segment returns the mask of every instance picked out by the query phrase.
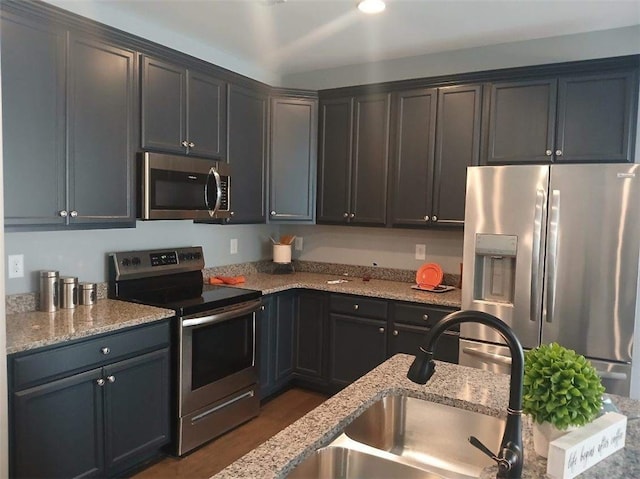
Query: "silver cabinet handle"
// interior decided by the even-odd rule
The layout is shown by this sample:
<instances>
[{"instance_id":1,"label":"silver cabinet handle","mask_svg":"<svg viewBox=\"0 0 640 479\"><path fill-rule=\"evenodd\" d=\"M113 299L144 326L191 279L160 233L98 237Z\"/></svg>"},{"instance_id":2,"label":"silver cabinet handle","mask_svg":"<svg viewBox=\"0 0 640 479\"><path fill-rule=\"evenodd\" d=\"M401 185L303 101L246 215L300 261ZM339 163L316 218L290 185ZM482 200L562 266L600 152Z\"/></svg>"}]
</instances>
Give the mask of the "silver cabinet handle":
<instances>
[{"instance_id":1,"label":"silver cabinet handle","mask_svg":"<svg viewBox=\"0 0 640 479\"><path fill-rule=\"evenodd\" d=\"M63 218L68 216L68 212L65 210L60 210L62 211L58 211L60 212L58 213L60 217L64 217Z\"/></svg>"},{"instance_id":2,"label":"silver cabinet handle","mask_svg":"<svg viewBox=\"0 0 640 479\"><path fill-rule=\"evenodd\" d=\"M74 218L78 216L78 212L76 210L72 210L70 213L70 216Z\"/></svg>"},{"instance_id":3,"label":"silver cabinet handle","mask_svg":"<svg viewBox=\"0 0 640 479\"><path fill-rule=\"evenodd\" d=\"M558 149L558 151L557 149L555 153L556 155L557 156L562 156L563 153L562 150Z\"/></svg>"},{"instance_id":4,"label":"silver cabinet handle","mask_svg":"<svg viewBox=\"0 0 640 479\"><path fill-rule=\"evenodd\" d=\"M359 309L359 305L358 304L354 304L353 307L354 311L357 311Z\"/></svg>"},{"instance_id":5,"label":"silver cabinet handle","mask_svg":"<svg viewBox=\"0 0 640 479\"><path fill-rule=\"evenodd\" d=\"M186 140L183 140L181 143L182 146L186 148L190 145L189 144Z\"/></svg>"},{"instance_id":6,"label":"silver cabinet handle","mask_svg":"<svg viewBox=\"0 0 640 479\"><path fill-rule=\"evenodd\" d=\"M345 212L344 211L343 216L344 218L348 218L349 217L349 213Z\"/></svg>"},{"instance_id":7,"label":"silver cabinet handle","mask_svg":"<svg viewBox=\"0 0 640 479\"><path fill-rule=\"evenodd\" d=\"M551 156L553 152L551 151L553 150L546 150L545 153L546 156Z\"/></svg>"},{"instance_id":8,"label":"silver cabinet handle","mask_svg":"<svg viewBox=\"0 0 640 479\"><path fill-rule=\"evenodd\" d=\"M434 222L438 220L438 219L436 215L433 215L431 219L433 220L431 221L435 221Z\"/></svg>"},{"instance_id":9,"label":"silver cabinet handle","mask_svg":"<svg viewBox=\"0 0 640 479\"><path fill-rule=\"evenodd\" d=\"M396 330L393 331L393 336L398 336L399 332Z\"/></svg>"},{"instance_id":10,"label":"silver cabinet handle","mask_svg":"<svg viewBox=\"0 0 640 479\"><path fill-rule=\"evenodd\" d=\"M273 216L275 216L277 214L275 210L273 210L269 213Z\"/></svg>"},{"instance_id":11,"label":"silver cabinet handle","mask_svg":"<svg viewBox=\"0 0 640 479\"><path fill-rule=\"evenodd\" d=\"M97 385L101 387L104 386L105 382L106 381L102 378L101 378L97 380L96 381Z\"/></svg>"},{"instance_id":12,"label":"silver cabinet handle","mask_svg":"<svg viewBox=\"0 0 640 479\"><path fill-rule=\"evenodd\" d=\"M424 221L427 221L427 223L430 219L431 218L427 215L425 216L424 217Z\"/></svg>"},{"instance_id":13,"label":"silver cabinet handle","mask_svg":"<svg viewBox=\"0 0 640 479\"><path fill-rule=\"evenodd\" d=\"M424 321L428 321L429 317L429 315L427 314L423 314L422 318Z\"/></svg>"},{"instance_id":14,"label":"silver cabinet handle","mask_svg":"<svg viewBox=\"0 0 640 479\"><path fill-rule=\"evenodd\" d=\"M385 328L384 327L380 327L379 329L379 333L383 333L385 332Z\"/></svg>"},{"instance_id":15,"label":"silver cabinet handle","mask_svg":"<svg viewBox=\"0 0 640 479\"><path fill-rule=\"evenodd\" d=\"M232 211L229 213L232 218L235 214L235 213L236 212Z\"/></svg>"},{"instance_id":16,"label":"silver cabinet handle","mask_svg":"<svg viewBox=\"0 0 640 479\"><path fill-rule=\"evenodd\" d=\"M354 218L355 217L355 213L351 213L349 216L351 217L349 218Z\"/></svg>"},{"instance_id":17,"label":"silver cabinet handle","mask_svg":"<svg viewBox=\"0 0 640 479\"><path fill-rule=\"evenodd\" d=\"M263 311L265 310L265 306L263 304L261 307L260 305L260 310Z\"/></svg>"},{"instance_id":18,"label":"silver cabinet handle","mask_svg":"<svg viewBox=\"0 0 640 479\"><path fill-rule=\"evenodd\" d=\"M103 355L108 355L110 352L110 348L108 347L102 347L101 350L100 350Z\"/></svg>"},{"instance_id":19,"label":"silver cabinet handle","mask_svg":"<svg viewBox=\"0 0 640 479\"><path fill-rule=\"evenodd\" d=\"M113 383L117 380L116 379L114 375L109 375L107 378L108 382Z\"/></svg>"},{"instance_id":20,"label":"silver cabinet handle","mask_svg":"<svg viewBox=\"0 0 640 479\"><path fill-rule=\"evenodd\" d=\"M195 145L193 142L189 142L188 145L188 147L192 148L196 146Z\"/></svg>"}]
</instances>

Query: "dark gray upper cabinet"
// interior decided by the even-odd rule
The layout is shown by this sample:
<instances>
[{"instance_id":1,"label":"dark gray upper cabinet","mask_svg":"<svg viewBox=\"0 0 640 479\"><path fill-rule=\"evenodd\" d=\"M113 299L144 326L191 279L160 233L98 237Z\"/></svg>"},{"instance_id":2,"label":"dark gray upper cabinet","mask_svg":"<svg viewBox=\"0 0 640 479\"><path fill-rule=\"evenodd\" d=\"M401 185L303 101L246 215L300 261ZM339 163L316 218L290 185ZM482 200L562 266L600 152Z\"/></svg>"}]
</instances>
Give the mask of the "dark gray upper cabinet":
<instances>
[{"instance_id":1,"label":"dark gray upper cabinet","mask_svg":"<svg viewBox=\"0 0 640 479\"><path fill-rule=\"evenodd\" d=\"M486 164L548 163L553 162L633 162L634 133L637 109L637 70L588 73L525 81L497 83L492 84L487 135Z\"/></svg>"},{"instance_id":2,"label":"dark gray upper cabinet","mask_svg":"<svg viewBox=\"0 0 640 479\"><path fill-rule=\"evenodd\" d=\"M144 149L190 154L219 159L224 159L226 152L226 84L221 80L207 74L144 55L142 63L142 145Z\"/></svg>"},{"instance_id":3,"label":"dark gray upper cabinet","mask_svg":"<svg viewBox=\"0 0 640 479\"><path fill-rule=\"evenodd\" d=\"M353 97L330 100L323 100L320 105L318 185L317 222L322 223L345 223L349 218L351 191L351 161L353 137Z\"/></svg>"},{"instance_id":4,"label":"dark gray upper cabinet","mask_svg":"<svg viewBox=\"0 0 640 479\"><path fill-rule=\"evenodd\" d=\"M274 221L293 222L297 221L310 222L314 220L315 204L315 185L317 145L317 100L313 99L289 97L273 97L271 101L270 125L271 135L269 163L269 220Z\"/></svg>"},{"instance_id":5,"label":"dark gray upper cabinet","mask_svg":"<svg viewBox=\"0 0 640 479\"><path fill-rule=\"evenodd\" d=\"M231 205L234 213L231 223L264 223L266 219L265 197L267 148L267 127L268 97L264 93L230 84L228 90L228 153L227 158L232 170L233 194Z\"/></svg>"},{"instance_id":6,"label":"dark gray upper cabinet","mask_svg":"<svg viewBox=\"0 0 640 479\"><path fill-rule=\"evenodd\" d=\"M2 54L5 202L5 224L14 229L26 229L89 224L133 226L135 215L133 188L133 158L137 139L135 131L137 66L135 53L111 44L20 19L3 12L2 25Z\"/></svg>"},{"instance_id":7,"label":"dark gray upper cabinet","mask_svg":"<svg viewBox=\"0 0 640 479\"><path fill-rule=\"evenodd\" d=\"M488 133L488 150L486 164L542 163L550 161L555 141L555 124L557 85L557 79L541 79L539 80L495 83L491 86Z\"/></svg>"},{"instance_id":8,"label":"dark gray upper cabinet","mask_svg":"<svg viewBox=\"0 0 640 479\"><path fill-rule=\"evenodd\" d=\"M391 190L391 226L402 226L456 225L463 224L466 182L466 167L478 164L481 117L482 85L465 85L435 89L423 89L394 93L394 107L393 186Z\"/></svg>"},{"instance_id":9,"label":"dark gray upper cabinet","mask_svg":"<svg viewBox=\"0 0 640 479\"><path fill-rule=\"evenodd\" d=\"M321 110L319 189L318 222L363 225L384 225L386 221L390 107L390 94L368 94L360 96L323 100Z\"/></svg>"},{"instance_id":10,"label":"dark gray upper cabinet","mask_svg":"<svg viewBox=\"0 0 640 479\"><path fill-rule=\"evenodd\" d=\"M5 225L64 225L65 219L57 214L66 208L65 187L66 161L65 124L65 43L66 33L48 25L29 21L3 12L0 25L1 39L4 177Z\"/></svg>"},{"instance_id":11,"label":"dark gray upper cabinet","mask_svg":"<svg viewBox=\"0 0 640 479\"><path fill-rule=\"evenodd\" d=\"M558 98L557 132L555 158L559 162L633 162L633 129L635 129L635 110L632 106L637 104L636 88L638 80L636 71L617 72L569 77L561 77L559 81Z\"/></svg>"},{"instance_id":12,"label":"dark gray upper cabinet","mask_svg":"<svg viewBox=\"0 0 640 479\"><path fill-rule=\"evenodd\" d=\"M69 68L68 165L68 204L70 223L101 223L135 221L134 192L134 162L137 138L135 134L137 61L136 53L83 37L70 35Z\"/></svg>"}]
</instances>

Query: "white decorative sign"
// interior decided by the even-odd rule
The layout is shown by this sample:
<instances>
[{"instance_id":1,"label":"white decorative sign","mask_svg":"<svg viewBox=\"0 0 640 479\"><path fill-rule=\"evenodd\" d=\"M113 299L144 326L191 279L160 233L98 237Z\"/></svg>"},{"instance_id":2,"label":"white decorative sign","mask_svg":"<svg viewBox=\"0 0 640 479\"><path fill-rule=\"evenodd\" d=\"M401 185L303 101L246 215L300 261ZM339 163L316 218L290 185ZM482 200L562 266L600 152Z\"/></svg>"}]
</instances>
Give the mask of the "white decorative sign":
<instances>
[{"instance_id":1,"label":"white decorative sign","mask_svg":"<svg viewBox=\"0 0 640 479\"><path fill-rule=\"evenodd\" d=\"M565 435L549 443L549 449L547 467L547 475L554 479L571 479L625 446L627 417L618 413L610 412L596 419L592 422Z\"/></svg>"}]
</instances>

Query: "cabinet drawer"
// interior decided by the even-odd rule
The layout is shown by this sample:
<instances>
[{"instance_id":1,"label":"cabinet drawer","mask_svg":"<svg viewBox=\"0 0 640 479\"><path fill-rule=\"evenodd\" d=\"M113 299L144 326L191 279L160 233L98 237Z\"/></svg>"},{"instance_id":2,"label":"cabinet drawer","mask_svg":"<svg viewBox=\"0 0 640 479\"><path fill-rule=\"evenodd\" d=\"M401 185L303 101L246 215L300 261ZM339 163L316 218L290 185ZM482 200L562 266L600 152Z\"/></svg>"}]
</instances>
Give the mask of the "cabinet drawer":
<instances>
[{"instance_id":1,"label":"cabinet drawer","mask_svg":"<svg viewBox=\"0 0 640 479\"><path fill-rule=\"evenodd\" d=\"M343 295L331 295L330 300L330 311L337 312L354 316L387 320L387 301L379 299L374 299Z\"/></svg>"},{"instance_id":2,"label":"cabinet drawer","mask_svg":"<svg viewBox=\"0 0 640 479\"><path fill-rule=\"evenodd\" d=\"M73 373L99 366L125 357L168 346L170 341L169 320L151 325L106 335L65 346L53 347L47 350L14 358L12 362L13 378L13 389L17 391L44 381L61 377Z\"/></svg>"},{"instance_id":3,"label":"cabinet drawer","mask_svg":"<svg viewBox=\"0 0 640 479\"><path fill-rule=\"evenodd\" d=\"M434 306L426 306L403 303L395 303L394 308L394 313L393 322L412 324L420 326L431 327L442 318L457 310L449 308ZM455 326L449 331L459 331L459 326Z\"/></svg>"}]
</instances>

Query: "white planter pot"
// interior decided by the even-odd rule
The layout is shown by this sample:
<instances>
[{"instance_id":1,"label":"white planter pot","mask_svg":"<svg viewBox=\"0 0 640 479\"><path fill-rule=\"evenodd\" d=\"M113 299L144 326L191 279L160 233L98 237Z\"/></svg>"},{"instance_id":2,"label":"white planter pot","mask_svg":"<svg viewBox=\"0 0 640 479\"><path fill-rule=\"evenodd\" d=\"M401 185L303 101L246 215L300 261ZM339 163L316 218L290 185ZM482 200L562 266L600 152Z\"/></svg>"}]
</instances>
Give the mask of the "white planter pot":
<instances>
[{"instance_id":1,"label":"white planter pot","mask_svg":"<svg viewBox=\"0 0 640 479\"><path fill-rule=\"evenodd\" d=\"M533 435L534 449L537 454L545 458L548 458L549 443L554 440L566 434L571 431L576 429L576 427L572 426L565 430L559 430L552 424L548 422L541 423L533 422Z\"/></svg>"}]
</instances>

